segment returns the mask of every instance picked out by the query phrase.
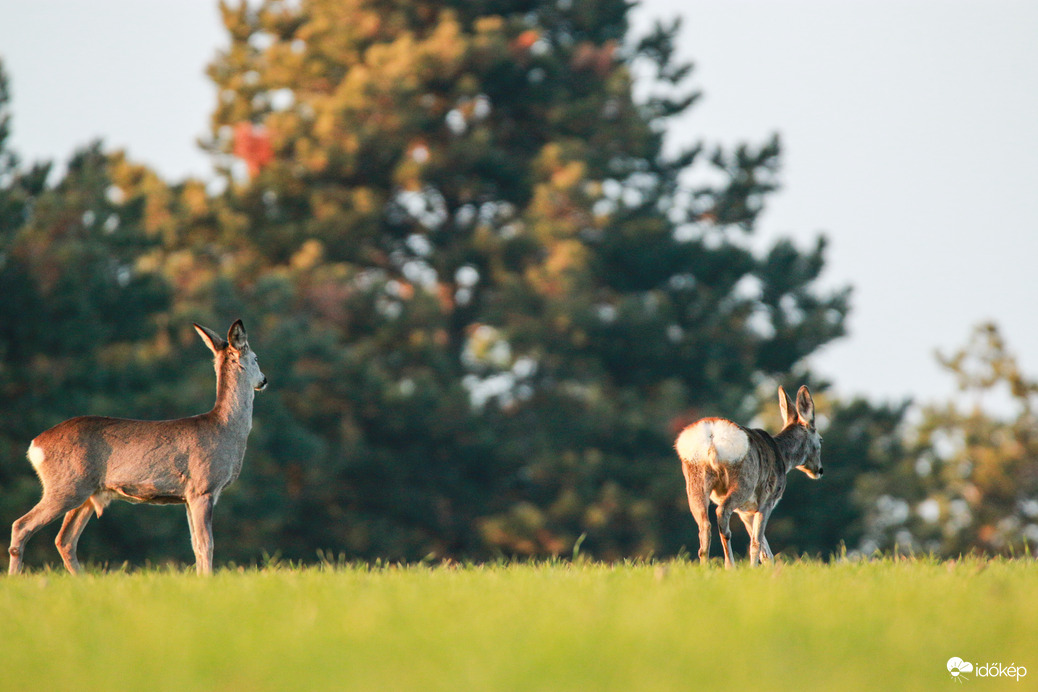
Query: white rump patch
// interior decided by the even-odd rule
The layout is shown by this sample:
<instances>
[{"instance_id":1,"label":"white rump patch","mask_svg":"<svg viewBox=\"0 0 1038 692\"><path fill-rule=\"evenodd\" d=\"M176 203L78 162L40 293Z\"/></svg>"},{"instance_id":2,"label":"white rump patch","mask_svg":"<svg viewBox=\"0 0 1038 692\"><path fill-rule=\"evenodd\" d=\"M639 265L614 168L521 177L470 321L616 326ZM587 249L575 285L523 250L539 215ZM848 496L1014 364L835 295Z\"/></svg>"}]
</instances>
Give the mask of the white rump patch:
<instances>
[{"instance_id":1,"label":"white rump patch","mask_svg":"<svg viewBox=\"0 0 1038 692\"><path fill-rule=\"evenodd\" d=\"M715 449L718 462L728 464L741 461L749 451L749 439L745 432L732 422L723 419L713 418L702 420L684 429L677 439L675 447L681 459L688 462L705 462L708 458L708 452L711 446Z\"/></svg>"},{"instance_id":2,"label":"white rump patch","mask_svg":"<svg viewBox=\"0 0 1038 692\"><path fill-rule=\"evenodd\" d=\"M34 469L38 472L45 458L44 450L33 441L28 449L27 456Z\"/></svg>"}]
</instances>

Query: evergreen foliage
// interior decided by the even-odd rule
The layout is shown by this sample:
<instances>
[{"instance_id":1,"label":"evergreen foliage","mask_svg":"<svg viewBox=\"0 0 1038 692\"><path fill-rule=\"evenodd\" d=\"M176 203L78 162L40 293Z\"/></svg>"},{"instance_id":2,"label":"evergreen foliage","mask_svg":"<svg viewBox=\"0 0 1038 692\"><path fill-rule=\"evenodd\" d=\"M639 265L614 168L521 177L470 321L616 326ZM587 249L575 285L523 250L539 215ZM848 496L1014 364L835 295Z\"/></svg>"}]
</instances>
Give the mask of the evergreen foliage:
<instances>
[{"instance_id":1,"label":"evergreen foliage","mask_svg":"<svg viewBox=\"0 0 1038 692\"><path fill-rule=\"evenodd\" d=\"M322 429L318 449L285 449L279 460L301 466L300 507L351 554L419 557L425 554L546 554L568 552L583 533L585 550L607 557L676 551L687 538L687 518L675 492L672 441L678 419L699 410L747 416L762 378L779 377L822 344L842 334L847 292L823 295L813 286L823 265L824 242L804 253L785 239L759 256L747 240L765 198L777 185L779 141L704 155L702 147L668 156L663 147L667 119L689 108L697 95L686 87L689 68L674 61L674 25L637 41L628 37L628 2L385 3L317 2L222 6L232 45L210 67L220 94L209 147L224 163L228 206L243 218L258 259L237 282L244 293L272 281L284 281L277 306L243 295L242 304L268 317L281 309L321 343L327 376L312 379L305 398L284 396L285 415L306 430ZM268 140L270 156L248 168L232 157L244 135ZM688 171L701 160L722 178L720 185L687 184ZM633 74L651 74L647 99L635 100ZM278 363L291 378L301 362L298 352Z\"/></svg>"},{"instance_id":2,"label":"evergreen foliage","mask_svg":"<svg viewBox=\"0 0 1038 692\"><path fill-rule=\"evenodd\" d=\"M849 291L825 292L816 285L825 263L825 240L805 250L784 239L761 251L752 234L767 197L777 189L781 142L671 153L663 144L669 119L695 104L689 66L675 59L676 22L632 38L626 0L436 2L272 1L220 5L229 43L209 67L217 92L208 147L224 184L218 193L197 181L170 183L95 144L76 155L57 184L47 185L47 165L24 170L5 146L7 116L0 117L0 285L0 387L13 412L0 423L0 478L5 522L31 506L35 484L21 450L36 433L72 414L90 413L160 418L198 413L212 402L212 376L189 325L244 319L272 386L259 397L244 471L216 514L220 558L251 561L266 553L311 560L319 549L370 559L569 554L575 549L603 558L677 553L693 536L672 441L681 425L708 413L747 420L760 410L760 393L794 372L804 379L803 359L844 332ZM160 509L128 526L89 529L82 554L99 559L189 556L182 514ZM851 465L824 517L791 508L783 535L801 537L828 523L824 539L793 546L826 552L857 518L842 497L857 466ZM877 425L845 443L887 435L900 412L857 404L833 409L832 426L850 425L864 406ZM805 508L832 491L824 488L803 498ZM148 544L141 533L170 538L165 544Z\"/></svg>"}]
</instances>

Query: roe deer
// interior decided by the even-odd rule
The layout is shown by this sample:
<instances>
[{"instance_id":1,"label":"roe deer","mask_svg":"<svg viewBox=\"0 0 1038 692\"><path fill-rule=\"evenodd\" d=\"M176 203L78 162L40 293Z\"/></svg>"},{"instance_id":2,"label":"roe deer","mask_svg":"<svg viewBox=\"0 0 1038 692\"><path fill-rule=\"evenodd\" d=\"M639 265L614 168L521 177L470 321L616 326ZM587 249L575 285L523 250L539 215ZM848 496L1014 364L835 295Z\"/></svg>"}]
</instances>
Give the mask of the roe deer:
<instances>
[{"instance_id":1,"label":"roe deer","mask_svg":"<svg viewBox=\"0 0 1038 692\"><path fill-rule=\"evenodd\" d=\"M267 382L249 345L241 319L230 326L226 341L212 331L195 323L194 327L214 355L217 384L216 404L210 412L187 418L162 421L142 421L92 416L72 418L36 436L27 454L43 486L42 500L12 525L9 574L20 572L25 542L38 530L64 513L65 517L55 542L67 569L74 574L81 570L76 551L79 538L94 511L100 517L105 507L115 498L135 503L185 504L198 574L210 574L213 567L212 512L222 490L239 475L252 422L254 391L265 389Z\"/></svg>"},{"instance_id":2,"label":"roe deer","mask_svg":"<svg viewBox=\"0 0 1038 692\"><path fill-rule=\"evenodd\" d=\"M705 418L685 428L678 436L675 446L682 463L689 505L699 529L699 557L702 564L708 563L710 540L710 522L707 512L711 499L717 506L716 513L726 568L733 567L729 522L733 511L739 515L750 537L749 559L752 566L760 559L769 560L774 557L764 534L770 516L786 488L786 475L795 467L814 480L824 475L820 456L821 438L815 429L814 403L807 386L799 388L796 407L781 386L778 390L779 401L785 427L775 437L760 429L750 429L721 418Z\"/></svg>"}]
</instances>

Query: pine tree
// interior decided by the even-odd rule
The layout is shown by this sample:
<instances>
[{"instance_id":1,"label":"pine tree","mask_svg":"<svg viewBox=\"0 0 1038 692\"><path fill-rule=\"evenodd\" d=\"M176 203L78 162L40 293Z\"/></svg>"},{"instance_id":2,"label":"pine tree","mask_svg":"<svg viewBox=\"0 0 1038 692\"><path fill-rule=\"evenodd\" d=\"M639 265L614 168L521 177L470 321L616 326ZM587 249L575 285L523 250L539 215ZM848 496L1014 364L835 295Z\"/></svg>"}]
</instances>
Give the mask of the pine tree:
<instances>
[{"instance_id":1,"label":"pine tree","mask_svg":"<svg viewBox=\"0 0 1038 692\"><path fill-rule=\"evenodd\" d=\"M777 188L780 142L708 152L701 146L669 156L663 147L667 122L693 104L697 94L686 86L690 67L675 60L676 23L638 40L629 37L629 3L623 0L555 2L387 2L311 0L295 4L270 0L258 6L220 4L231 43L209 69L219 91L209 146L229 183L225 200L255 261L229 279L234 302L274 327L269 339L287 388L271 400L280 428L309 431L283 440L270 428L262 442L295 499L284 519L300 537L285 554L307 556L315 545L367 556L566 552L586 533L584 549L605 556L674 551L689 538L671 440L678 424L704 410L736 416L751 412L758 380L783 375L821 345L842 334L848 293L820 294L814 284L824 265L824 241L804 252L785 239L761 255L748 242L766 197ZM724 176L721 185L687 182L690 167L701 161ZM634 98L635 75L647 71L650 96Z\"/></svg>"},{"instance_id":2,"label":"pine tree","mask_svg":"<svg viewBox=\"0 0 1038 692\"><path fill-rule=\"evenodd\" d=\"M43 430L71 416L87 413L162 417L165 407L155 401L155 383L168 375L161 352L155 350L156 316L168 306L169 290L164 280L142 260L156 244L141 226L142 208L124 197L113 181L113 170L126 165L122 156L106 154L98 143L74 153L58 183L48 185L49 163L23 169L14 153L6 148L5 83L0 75L0 246L0 397L7 403L0 421L0 514L8 524L38 500L39 484L24 455L29 441ZM118 555L128 542L116 538L96 558ZM33 553L54 556L43 539L30 546ZM92 548L93 538L87 537L85 545Z\"/></svg>"}]
</instances>

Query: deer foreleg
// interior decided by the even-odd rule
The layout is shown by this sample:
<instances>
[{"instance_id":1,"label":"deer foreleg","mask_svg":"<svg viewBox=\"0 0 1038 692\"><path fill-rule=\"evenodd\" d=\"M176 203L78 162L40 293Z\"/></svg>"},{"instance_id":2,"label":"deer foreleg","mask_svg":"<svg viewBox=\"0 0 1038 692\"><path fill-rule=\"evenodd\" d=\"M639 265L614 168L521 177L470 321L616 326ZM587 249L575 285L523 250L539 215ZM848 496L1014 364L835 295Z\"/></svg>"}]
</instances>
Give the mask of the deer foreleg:
<instances>
[{"instance_id":1,"label":"deer foreleg","mask_svg":"<svg viewBox=\"0 0 1038 692\"><path fill-rule=\"evenodd\" d=\"M192 546L196 560L196 572L201 575L212 574L213 549L212 514L215 502L212 495L206 494L187 499L188 522L191 533Z\"/></svg>"},{"instance_id":2,"label":"deer foreleg","mask_svg":"<svg viewBox=\"0 0 1038 692\"><path fill-rule=\"evenodd\" d=\"M754 525L754 529L759 541L761 550L760 555L762 561L772 561L774 556L769 544L765 536L765 529L771 514L773 508L768 508L758 513L755 519Z\"/></svg>"},{"instance_id":3,"label":"deer foreleg","mask_svg":"<svg viewBox=\"0 0 1038 692\"><path fill-rule=\"evenodd\" d=\"M749 552L749 561L751 566L757 564L762 553L762 547L758 539L755 528L760 516L760 512L737 512L745 528L750 539Z\"/></svg>"}]
</instances>

